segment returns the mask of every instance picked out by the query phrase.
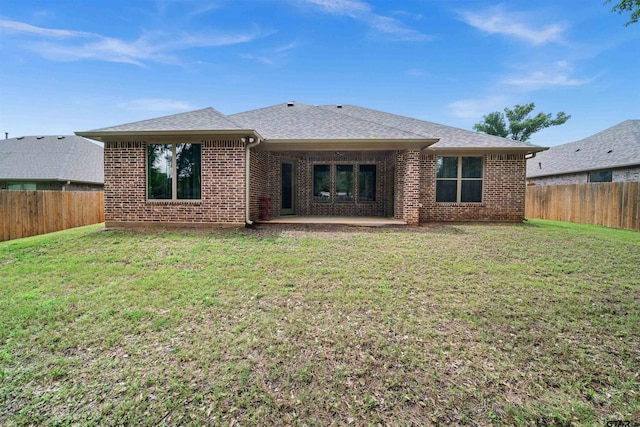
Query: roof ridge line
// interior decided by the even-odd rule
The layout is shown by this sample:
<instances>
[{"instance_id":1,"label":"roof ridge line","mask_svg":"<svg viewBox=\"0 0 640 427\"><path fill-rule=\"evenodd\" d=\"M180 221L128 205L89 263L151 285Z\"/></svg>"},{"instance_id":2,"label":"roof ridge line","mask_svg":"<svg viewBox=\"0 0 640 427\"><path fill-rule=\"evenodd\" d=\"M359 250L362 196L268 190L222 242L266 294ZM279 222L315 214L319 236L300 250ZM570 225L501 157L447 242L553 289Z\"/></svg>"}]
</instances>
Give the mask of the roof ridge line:
<instances>
[{"instance_id":1,"label":"roof ridge line","mask_svg":"<svg viewBox=\"0 0 640 427\"><path fill-rule=\"evenodd\" d=\"M343 110L342 112L338 112L331 110L329 105L319 105L314 108L319 108L323 110L331 112L338 115L343 114L351 118L362 122L374 124L374 125L396 130L405 133L415 135L419 137L419 139L436 139L440 140L440 138L431 137L427 137L423 135L410 131L393 126L390 126L369 120L354 116L350 114ZM355 106L347 104L347 106L362 108L362 107ZM338 105L345 105L343 104L335 104Z\"/></svg>"},{"instance_id":2,"label":"roof ridge line","mask_svg":"<svg viewBox=\"0 0 640 427\"><path fill-rule=\"evenodd\" d=\"M250 113L258 111L265 110L284 105L292 103L290 102L282 102L284 103L279 103L268 106L253 109L245 111L241 111L236 113L233 113L229 116L239 115L241 114ZM309 107L313 107L313 105L311 105L295 101L293 101L294 104Z\"/></svg>"}]
</instances>

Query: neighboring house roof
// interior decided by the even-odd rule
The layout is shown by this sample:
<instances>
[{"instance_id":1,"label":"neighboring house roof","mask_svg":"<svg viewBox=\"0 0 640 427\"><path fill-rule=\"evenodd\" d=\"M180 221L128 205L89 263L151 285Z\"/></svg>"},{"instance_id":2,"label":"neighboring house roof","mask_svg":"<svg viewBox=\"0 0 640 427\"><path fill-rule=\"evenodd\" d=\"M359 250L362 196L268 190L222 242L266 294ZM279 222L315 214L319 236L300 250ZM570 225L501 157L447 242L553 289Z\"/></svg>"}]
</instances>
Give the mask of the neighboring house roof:
<instances>
[{"instance_id":1,"label":"neighboring house roof","mask_svg":"<svg viewBox=\"0 0 640 427\"><path fill-rule=\"evenodd\" d=\"M268 143L260 146L264 149L322 149L397 149L401 147L425 148L429 146L437 150L510 150L536 152L545 149L535 145L411 118L350 105L333 105L313 106L295 102L290 102L226 116L211 108L95 130L76 134L104 141L110 138L145 134L158 136L162 133L191 134L207 131L220 133L227 132L237 134L244 132L252 132Z\"/></svg>"},{"instance_id":2,"label":"neighboring house roof","mask_svg":"<svg viewBox=\"0 0 640 427\"><path fill-rule=\"evenodd\" d=\"M628 120L588 137L578 141L552 147L546 152L537 154L535 158L528 160L527 165L527 178L566 174L587 171L616 168L635 165L640 165L640 120Z\"/></svg>"},{"instance_id":3,"label":"neighboring house roof","mask_svg":"<svg viewBox=\"0 0 640 427\"><path fill-rule=\"evenodd\" d=\"M65 135L63 136L29 136L0 140L0 180L6 181L11 180L21 181L30 180L65 181L104 184L103 148L90 140L74 135Z\"/></svg>"}]
</instances>

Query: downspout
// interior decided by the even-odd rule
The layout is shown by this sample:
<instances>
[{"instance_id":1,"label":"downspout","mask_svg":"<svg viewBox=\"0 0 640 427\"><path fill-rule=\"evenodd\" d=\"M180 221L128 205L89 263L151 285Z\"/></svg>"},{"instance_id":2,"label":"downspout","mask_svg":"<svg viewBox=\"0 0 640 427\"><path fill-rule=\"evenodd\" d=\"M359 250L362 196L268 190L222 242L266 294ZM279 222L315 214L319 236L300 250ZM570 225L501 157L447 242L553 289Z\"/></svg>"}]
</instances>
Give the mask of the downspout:
<instances>
[{"instance_id":1,"label":"downspout","mask_svg":"<svg viewBox=\"0 0 640 427\"><path fill-rule=\"evenodd\" d=\"M251 142L255 139L251 136L247 136L246 139L247 143L246 147L245 164L245 227L250 227L253 225L253 221L250 220L250 149L256 146L261 142L260 138L256 138L255 142Z\"/></svg>"}]
</instances>

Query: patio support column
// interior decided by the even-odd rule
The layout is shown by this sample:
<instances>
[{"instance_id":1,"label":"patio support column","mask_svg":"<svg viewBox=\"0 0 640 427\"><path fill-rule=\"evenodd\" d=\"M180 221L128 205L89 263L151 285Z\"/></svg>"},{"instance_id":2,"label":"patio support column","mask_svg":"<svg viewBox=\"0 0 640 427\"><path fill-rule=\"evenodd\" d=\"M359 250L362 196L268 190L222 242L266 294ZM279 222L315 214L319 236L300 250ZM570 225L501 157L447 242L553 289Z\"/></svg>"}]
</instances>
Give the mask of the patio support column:
<instances>
[{"instance_id":1,"label":"patio support column","mask_svg":"<svg viewBox=\"0 0 640 427\"><path fill-rule=\"evenodd\" d=\"M404 161L404 165L402 209L402 218L407 224L414 225L419 224L420 184L420 151L409 150L403 153Z\"/></svg>"}]
</instances>

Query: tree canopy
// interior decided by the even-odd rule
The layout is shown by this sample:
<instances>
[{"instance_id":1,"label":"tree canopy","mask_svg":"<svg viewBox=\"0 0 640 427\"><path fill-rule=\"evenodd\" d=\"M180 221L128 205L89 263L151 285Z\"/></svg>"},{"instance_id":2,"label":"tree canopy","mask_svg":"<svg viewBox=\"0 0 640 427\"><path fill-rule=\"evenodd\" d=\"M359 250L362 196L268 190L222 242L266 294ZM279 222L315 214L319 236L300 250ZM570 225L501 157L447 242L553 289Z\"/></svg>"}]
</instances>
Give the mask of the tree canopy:
<instances>
[{"instance_id":1,"label":"tree canopy","mask_svg":"<svg viewBox=\"0 0 640 427\"><path fill-rule=\"evenodd\" d=\"M622 0L615 4L611 11L612 12L617 12L618 14L622 14L625 12L631 12L630 20L624 25L628 26L633 23L637 23L640 18L640 0ZM613 0L605 0L605 3L611 3Z\"/></svg>"},{"instance_id":2,"label":"tree canopy","mask_svg":"<svg viewBox=\"0 0 640 427\"><path fill-rule=\"evenodd\" d=\"M547 127L560 125L566 122L571 116L561 112L557 113L554 119L551 114L545 114L541 112L532 117L528 117L530 113L534 110L535 106L533 102L525 105L515 105L513 109L507 108L504 109L504 114L500 112L493 112L483 117L483 121L474 125L472 129L488 134L525 142L529 140L531 135ZM505 116L509 123L505 122Z\"/></svg>"}]
</instances>

